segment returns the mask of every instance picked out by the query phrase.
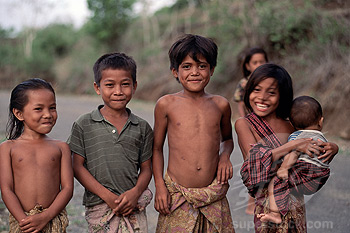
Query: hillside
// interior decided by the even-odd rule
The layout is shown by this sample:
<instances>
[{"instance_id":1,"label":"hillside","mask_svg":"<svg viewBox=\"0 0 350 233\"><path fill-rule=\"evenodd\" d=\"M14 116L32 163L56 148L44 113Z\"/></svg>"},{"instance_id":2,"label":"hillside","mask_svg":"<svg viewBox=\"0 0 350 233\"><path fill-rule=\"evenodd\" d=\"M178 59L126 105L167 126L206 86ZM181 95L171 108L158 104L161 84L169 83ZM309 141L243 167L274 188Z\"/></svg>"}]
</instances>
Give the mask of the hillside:
<instances>
[{"instance_id":1,"label":"hillside","mask_svg":"<svg viewBox=\"0 0 350 233\"><path fill-rule=\"evenodd\" d=\"M214 38L219 47L218 65L207 89L208 92L222 95L231 100L233 95L233 91L242 76L240 68L241 53L246 47L261 46L268 52L270 61L284 66L292 76L294 84L295 96L304 95L310 95L318 99L323 106L325 117L325 132L332 135L350 139L350 122L346 120L350 112L350 4L346 1L324 1L323 5L315 1L294 1L294 4L289 1L266 1L262 3L258 1L225 1L212 1L216 3L208 3L195 8L188 7L177 12L173 9L163 10L148 20L154 29L149 31L150 41L145 40L145 35L140 35L141 30L135 32L135 28L145 28L145 21L136 21L125 36L122 47L132 54L139 64L139 84L136 96L141 99L154 100L165 94L181 90L180 86L170 74L167 51L174 40L183 33L196 33ZM232 100L233 117L237 117L236 104ZM132 44L138 38L144 39ZM174 24L173 17L178 19Z\"/></svg>"}]
</instances>

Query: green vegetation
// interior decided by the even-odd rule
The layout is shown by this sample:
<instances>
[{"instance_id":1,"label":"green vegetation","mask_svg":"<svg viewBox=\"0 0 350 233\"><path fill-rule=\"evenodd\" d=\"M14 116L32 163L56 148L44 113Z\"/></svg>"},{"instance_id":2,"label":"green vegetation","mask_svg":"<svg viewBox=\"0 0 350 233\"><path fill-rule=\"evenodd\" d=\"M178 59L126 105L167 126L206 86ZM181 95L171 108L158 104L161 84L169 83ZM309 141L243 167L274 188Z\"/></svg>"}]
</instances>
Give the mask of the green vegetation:
<instances>
[{"instance_id":1,"label":"green vegetation","mask_svg":"<svg viewBox=\"0 0 350 233\"><path fill-rule=\"evenodd\" d=\"M2 88L12 88L16 83L33 76L47 79L54 83L59 92L82 93L93 93L92 84L92 64L103 52L121 51L133 56L138 64L138 89L135 97L150 100L154 100L167 93L179 90L179 85L170 75L167 54L168 50L173 41L184 33L195 33L213 38L219 46L218 65L208 88L209 92L219 94L231 99L236 84L241 77L240 63L243 49L259 45L268 52L270 60L285 66L293 78L296 95L308 94L318 98L323 105L328 122L347 122L347 113L342 109L350 109L349 102L342 96L349 96L350 50L350 4L344 0L300 0L292 1L257 0L253 1L235 0L177 0L173 6L163 8L151 15L142 10L138 15L132 12L134 3L146 4L147 1L127 0L87 0L92 15L90 19L82 28L78 30L69 25L55 24L42 29L27 29L16 35L10 30L0 28L0 79ZM338 133L345 130L345 135L350 138L350 125L337 124L329 128L331 132Z\"/></svg>"}]
</instances>

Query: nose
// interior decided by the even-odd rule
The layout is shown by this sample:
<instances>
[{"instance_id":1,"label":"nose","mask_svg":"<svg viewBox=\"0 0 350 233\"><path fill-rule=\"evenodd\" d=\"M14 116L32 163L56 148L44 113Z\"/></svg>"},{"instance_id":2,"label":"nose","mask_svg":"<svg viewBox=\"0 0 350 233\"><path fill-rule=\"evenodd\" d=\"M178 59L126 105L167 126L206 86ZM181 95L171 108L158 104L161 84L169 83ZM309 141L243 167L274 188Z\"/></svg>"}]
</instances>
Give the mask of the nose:
<instances>
[{"instance_id":1,"label":"nose","mask_svg":"<svg viewBox=\"0 0 350 233\"><path fill-rule=\"evenodd\" d=\"M119 85L115 85L114 94L117 95L121 95L123 93L122 90L121 86Z\"/></svg>"},{"instance_id":2,"label":"nose","mask_svg":"<svg viewBox=\"0 0 350 233\"><path fill-rule=\"evenodd\" d=\"M259 94L259 98L262 100L266 100L268 96L268 93L264 91L263 91Z\"/></svg>"},{"instance_id":3,"label":"nose","mask_svg":"<svg viewBox=\"0 0 350 233\"><path fill-rule=\"evenodd\" d=\"M45 109L44 112L43 117L46 118L52 118L52 114L50 110L51 109Z\"/></svg>"},{"instance_id":4,"label":"nose","mask_svg":"<svg viewBox=\"0 0 350 233\"><path fill-rule=\"evenodd\" d=\"M192 69L192 75L198 75L199 73L199 67L195 66L193 66Z\"/></svg>"}]
</instances>

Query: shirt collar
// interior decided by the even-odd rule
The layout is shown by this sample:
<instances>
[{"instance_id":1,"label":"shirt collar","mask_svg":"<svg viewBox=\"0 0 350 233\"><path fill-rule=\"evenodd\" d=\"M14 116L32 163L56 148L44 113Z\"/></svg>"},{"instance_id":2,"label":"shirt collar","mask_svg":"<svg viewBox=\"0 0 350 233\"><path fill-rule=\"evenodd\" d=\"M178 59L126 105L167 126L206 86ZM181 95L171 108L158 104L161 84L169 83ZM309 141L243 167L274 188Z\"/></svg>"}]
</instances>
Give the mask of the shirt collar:
<instances>
[{"instance_id":1,"label":"shirt collar","mask_svg":"<svg viewBox=\"0 0 350 233\"><path fill-rule=\"evenodd\" d=\"M92 120L97 121L103 121L104 119L103 115L101 114L100 109L105 105L99 105L98 108L93 111L92 112L91 114ZM138 118L133 114L129 108L126 108L126 112L127 111L129 116L128 118L128 122L130 121L132 124L137 125L139 122Z\"/></svg>"}]
</instances>

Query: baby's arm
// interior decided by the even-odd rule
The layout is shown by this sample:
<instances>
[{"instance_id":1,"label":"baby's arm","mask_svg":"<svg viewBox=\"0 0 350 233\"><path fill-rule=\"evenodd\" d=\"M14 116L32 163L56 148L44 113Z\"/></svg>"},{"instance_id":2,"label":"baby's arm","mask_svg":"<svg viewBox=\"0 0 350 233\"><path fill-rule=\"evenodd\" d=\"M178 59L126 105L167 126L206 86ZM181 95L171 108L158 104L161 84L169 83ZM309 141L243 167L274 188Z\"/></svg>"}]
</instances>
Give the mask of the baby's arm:
<instances>
[{"instance_id":1,"label":"baby's arm","mask_svg":"<svg viewBox=\"0 0 350 233\"><path fill-rule=\"evenodd\" d=\"M117 203L116 205L115 201L118 197L118 196L110 191L98 182L84 166L84 163L85 159L81 156L80 155L73 152L73 167L74 175L76 178L86 189L100 197L111 209L117 208Z\"/></svg>"},{"instance_id":2,"label":"baby's arm","mask_svg":"<svg viewBox=\"0 0 350 233\"><path fill-rule=\"evenodd\" d=\"M125 216L131 214L131 213L135 208L137 204L138 200L141 195L146 189L151 179L152 175L151 163L151 159L149 159L142 163L141 164L140 169L140 173L136 184L135 187L125 192L119 196L115 202L118 206L113 210L114 213L118 213L123 215Z\"/></svg>"},{"instance_id":3,"label":"baby's arm","mask_svg":"<svg viewBox=\"0 0 350 233\"><path fill-rule=\"evenodd\" d=\"M218 183L225 184L223 183L228 183L228 180L232 178L233 174L233 168L230 160L230 156L233 150L234 145L233 142L232 134L231 115L231 109L229 104L228 101L223 101L221 109L222 109L223 113L223 115L220 123L221 133L221 142L222 140L220 151L220 157L218 165L217 176Z\"/></svg>"},{"instance_id":4,"label":"baby's arm","mask_svg":"<svg viewBox=\"0 0 350 233\"><path fill-rule=\"evenodd\" d=\"M13 174L11 162L11 147L12 141L4 141L0 146L0 179L2 198L5 204L9 211L15 218L20 223L26 216L22 207L19 200L14 191L13 182Z\"/></svg>"},{"instance_id":5,"label":"baby's arm","mask_svg":"<svg viewBox=\"0 0 350 233\"><path fill-rule=\"evenodd\" d=\"M298 158L300 154L296 151L292 151L286 155L285 156L283 161L280 167L277 172L277 176L282 179L288 179L288 170L294 165Z\"/></svg>"},{"instance_id":6,"label":"baby's arm","mask_svg":"<svg viewBox=\"0 0 350 233\"><path fill-rule=\"evenodd\" d=\"M60 174L61 186L60 191L52 203L47 210L39 214L28 216L20 223L21 230L25 232L25 230L35 229L40 231L44 228L47 223L58 215L66 206L70 200L73 194L74 183L71 155L69 147L65 142L57 142L59 147L61 151L61 167Z\"/></svg>"},{"instance_id":7,"label":"baby's arm","mask_svg":"<svg viewBox=\"0 0 350 233\"><path fill-rule=\"evenodd\" d=\"M154 136L153 150L152 165L156 191L155 195L155 199L154 206L157 211L162 214L170 214L170 195L166 187L163 177L164 162L163 147L166 135L167 129L167 121L166 108L167 104L164 97L158 101L155 107L155 111Z\"/></svg>"}]
</instances>

